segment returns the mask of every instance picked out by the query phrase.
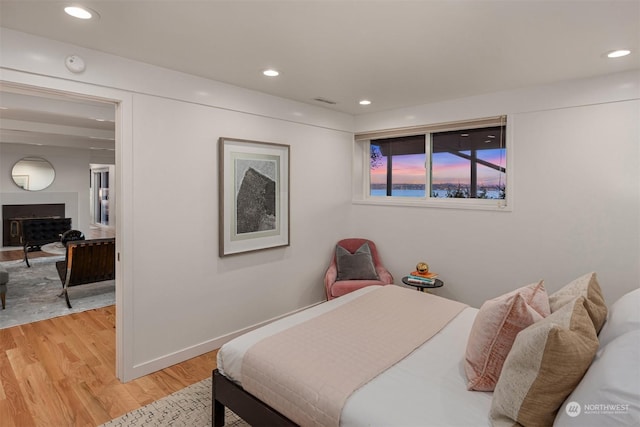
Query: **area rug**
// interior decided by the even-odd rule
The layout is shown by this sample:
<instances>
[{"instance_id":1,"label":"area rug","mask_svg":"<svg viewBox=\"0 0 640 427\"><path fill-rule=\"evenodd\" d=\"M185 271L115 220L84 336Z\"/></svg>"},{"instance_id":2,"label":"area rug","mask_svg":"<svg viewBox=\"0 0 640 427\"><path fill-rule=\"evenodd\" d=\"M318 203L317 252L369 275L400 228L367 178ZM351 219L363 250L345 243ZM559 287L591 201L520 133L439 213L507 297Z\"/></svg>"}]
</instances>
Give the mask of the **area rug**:
<instances>
[{"instance_id":1,"label":"area rug","mask_svg":"<svg viewBox=\"0 0 640 427\"><path fill-rule=\"evenodd\" d=\"M156 427L198 427L211 426L212 384L212 378L208 378L176 392L164 398L121 416L104 424L99 427L128 427L133 426ZM227 409L225 413L225 427L248 427L249 425L242 420L235 414Z\"/></svg>"},{"instance_id":2,"label":"area rug","mask_svg":"<svg viewBox=\"0 0 640 427\"><path fill-rule=\"evenodd\" d=\"M68 308L64 297L58 297L63 289L54 262L63 260L65 256L57 256L30 259L31 267L27 267L24 261L9 261L0 263L9 273L9 281L7 285L6 302L5 310L0 309L0 329L102 307L115 304L115 280L70 287L69 293L72 309Z\"/></svg>"}]
</instances>

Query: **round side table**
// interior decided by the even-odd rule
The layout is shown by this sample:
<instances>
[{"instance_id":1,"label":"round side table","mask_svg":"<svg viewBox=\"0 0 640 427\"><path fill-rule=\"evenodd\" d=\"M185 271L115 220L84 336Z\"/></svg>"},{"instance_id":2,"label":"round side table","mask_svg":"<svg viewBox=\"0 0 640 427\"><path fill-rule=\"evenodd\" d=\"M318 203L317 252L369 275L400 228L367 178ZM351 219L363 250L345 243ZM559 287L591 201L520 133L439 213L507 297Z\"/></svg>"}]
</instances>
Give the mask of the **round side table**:
<instances>
[{"instance_id":1,"label":"round side table","mask_svg":"<svg viewBox=\"0 0 640 427\"><path fill-rule=\"evenodd\" d=\"M41 246L41 250L44 252L51 254L60 255L65 255L66 253L66 247L60 242L56 242L47 244Z\"/></svg>"}]
</instances>

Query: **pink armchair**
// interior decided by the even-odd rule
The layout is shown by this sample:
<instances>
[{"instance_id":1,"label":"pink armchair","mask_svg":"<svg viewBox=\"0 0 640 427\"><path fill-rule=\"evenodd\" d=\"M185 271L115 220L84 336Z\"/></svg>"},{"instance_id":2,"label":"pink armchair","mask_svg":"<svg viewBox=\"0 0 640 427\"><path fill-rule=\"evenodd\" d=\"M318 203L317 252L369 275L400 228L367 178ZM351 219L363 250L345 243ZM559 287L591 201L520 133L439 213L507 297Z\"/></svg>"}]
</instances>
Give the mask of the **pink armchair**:
<instances>
[{"instance_id":1,"label":"pink armchair","mask_svg":"<svg viewBox=\"0 0 640 427\"><path fill-rule=\"evenodd\" d=\"M336 253L333 254L330 265L326 272L324 281L327 298L329 300L338 297L367 286L393 284L393 277L385 267L381 264L379 255L375 243L369 240L360 238L350 238L341 240L336 244L347 250L350 254L354 254L364 243L368 243L374 268L378 278L338 280L338 269L336 257Z\"/></svg>"}]
</instances>

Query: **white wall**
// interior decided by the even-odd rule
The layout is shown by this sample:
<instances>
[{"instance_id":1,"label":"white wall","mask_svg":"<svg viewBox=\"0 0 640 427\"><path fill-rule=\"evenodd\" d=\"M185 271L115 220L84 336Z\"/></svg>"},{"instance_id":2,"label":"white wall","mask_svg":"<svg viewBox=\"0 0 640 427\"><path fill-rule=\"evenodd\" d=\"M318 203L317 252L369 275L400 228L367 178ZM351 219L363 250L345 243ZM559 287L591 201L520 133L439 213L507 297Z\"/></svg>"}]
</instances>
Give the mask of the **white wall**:
<instances>
[{"instance_id":1,"label":"white wall","mask_svg":"<svg viewBox=\"0 0 640 427\"><path fill-rule=\"evenodd\" d=\"M65 148L2 143L0 147L0 205L17 204L65 203L65 216L72 218L72 227L84 231L88 231L90 218L89 213L89 170L90 152L86 150L81 150ZM51 163L55 171L55 177L53 183L46 189L39 191L25 191L16 186L11 177L11 171L14 164L22 158L31 156L44 158Z\"/></svg>"},{"instance_id":2,"label":"white wall","mask_svg":"<svg viewBox=\"0 0 640 427\"><path fill-rule=\"evenodd\" d=\"M351 137L349 133L319 128L144 95L135 95L134 100L134 137L133 158L136 159L133 184L137 191L133 203L133 223L136 244L146 249L134 252L134 282L135 288L134 313L146 313L136 320L135 361L141 363L167 351L166 337L170 337L170 348L177 351L319 301L324 298L322 279L334 242L349 229L348 216L350 196L349 188L340 188L342 183L351 179L348 168ZM221 135L290 145L291 247L218 258L218 140Z\"/></svg>"},{"instance_id":3,"label":"white wall","mask_svg":"<svg viewBox=\"0 0 640 427\"><path fill-rule=\"evenodd\" d=\"M117 250L120 254L116 279L118 373L125 381L219 347L231 335L253 325L324 300L323 277L336 241L350 232L350 164L353 117L251 91L4 29L1 34L0 80L77 93L117 101L116 147L118 186ZM291 243L290 247L218 258L218 170L217 141L221 136L290 144L290 193ZM83 56L88 70L77 76L64 68L64 58L71 53Z\"/></svg>"},{"instance_id":4,"label":"white wall","mask_svg":"<svg viewBox=\"0 0 640 427\"><path fill-rule=\"evenodd\" d=\"M408 273L420 259L427 261L446 283L438 294L455 298L477 307L485 300L543 278L551 293L580 275L593 271L597 273L607 301L612 302L629 290L640 286L640 89L640 74L633 72L434 104L355 118L357 131L380 129L507 114L513 153L513 181L508 189L513 197L512 211L504 212L354 205L354 232L376 240L384 261L397 278Z\"/></svg>"}]
</instances>

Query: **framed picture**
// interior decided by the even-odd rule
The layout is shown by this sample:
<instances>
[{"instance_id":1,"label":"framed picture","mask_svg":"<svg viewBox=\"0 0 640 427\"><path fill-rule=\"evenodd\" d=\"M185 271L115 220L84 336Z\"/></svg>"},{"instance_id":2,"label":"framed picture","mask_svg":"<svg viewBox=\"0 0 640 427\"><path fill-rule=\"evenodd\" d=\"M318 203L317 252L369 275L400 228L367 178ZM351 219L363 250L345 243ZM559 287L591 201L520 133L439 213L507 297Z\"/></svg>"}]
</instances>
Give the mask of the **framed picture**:
<instances>
[{"instance_id":1,"label":"framed picture","mask_svg":"<svg viewBox=\"0 0 640 427\"><path fill-rule=\"evenodd\" d=\"M289 145L228 138L219 138L219 257L241 253L285 246L289 245Z\"/></svg>"}]
</instances>

